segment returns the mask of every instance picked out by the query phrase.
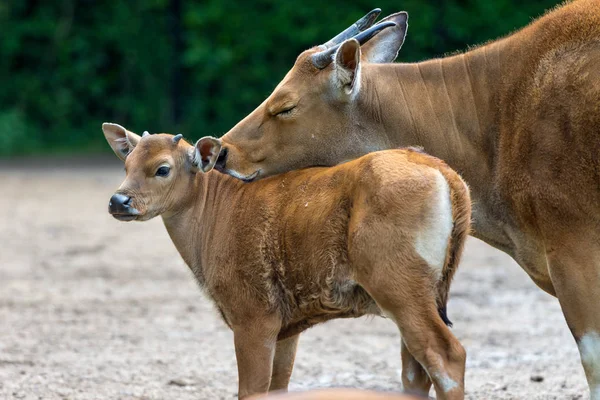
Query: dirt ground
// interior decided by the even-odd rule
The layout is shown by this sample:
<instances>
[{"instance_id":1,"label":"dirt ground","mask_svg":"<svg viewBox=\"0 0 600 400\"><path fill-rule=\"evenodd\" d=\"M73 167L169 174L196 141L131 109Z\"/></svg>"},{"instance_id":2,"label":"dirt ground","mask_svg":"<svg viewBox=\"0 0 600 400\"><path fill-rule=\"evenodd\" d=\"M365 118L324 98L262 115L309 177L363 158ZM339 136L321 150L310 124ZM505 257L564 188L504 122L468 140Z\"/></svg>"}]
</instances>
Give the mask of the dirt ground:
<instances>
[{"instance_id":1,"label":"dirt ground","mask_svg":"<svg viewBox=\"0 0 600 400\"><path fill-rule=\"evenodd\" d=\"M2 161L0 167L0 399L235 399L238 379L231 333L203 295L169 239L160 219L144 223L120 223L107 214L108 199L125 175L116 157L96 160L46 161ZM507 256L474 239L470 243L452 290L448 314L455 324L453 330L468 351L466 385L467 399L588 399L587 389L576 346L564 321L557 300L537 289L524 272ZM290 389L294 391L325 387L355 387L389 391L400 390L399 334L393 322L379 318L333 321L303 333Z\"/></svg>"}]
</instances>

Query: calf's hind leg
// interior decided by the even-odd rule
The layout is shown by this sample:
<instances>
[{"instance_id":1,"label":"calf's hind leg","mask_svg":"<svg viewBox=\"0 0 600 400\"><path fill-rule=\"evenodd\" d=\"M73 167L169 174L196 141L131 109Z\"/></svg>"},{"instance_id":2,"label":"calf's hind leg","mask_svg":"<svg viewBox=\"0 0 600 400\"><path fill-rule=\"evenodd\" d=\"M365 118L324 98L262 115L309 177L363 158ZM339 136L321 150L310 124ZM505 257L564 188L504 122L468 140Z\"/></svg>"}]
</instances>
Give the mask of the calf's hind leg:
<instances>
[{"instance_id":1,"label":"calf's hind leg","mask_svg":"<svg viewBox=\"0 0 600 400\"><path fill-rule=\"evenodd\" d=\"M403 339L402 340L400 351L402 358L402 385L405 391L409 393L422 395L423 396L427 396L432 383L424 368L411 353Z\"/></svg>"},{"instance_id":2,"label":"calf's hind leg","mask_svg":"<svg viewBox=\"0 0 600 400\"><path fill-rule=\"evenodd\" d=\"M412 261L394 265L381 262L378 266L358 271L357 280L370 294L385 314L394 320L400 331L406 349L423 368L433 383L438 400L464 400L464 373L466 357L465 350L439 316L436 303L435 288L429 265L417 257L411 257ZM427 380L422 378L420 390L426 389ZM405 353L402 358L410 361ZM407 389L411 388L411 382L409 382Z\"/></svg>"},{"instance_id":3,"label":"calf's hind leg","mask_svg":"<svg viewBox=\"0 0 600 400\"><path fill-rule=\"evenodd\" d=\"M409 393L427 396L431 387L432 383L426 371L410 352L404 340L402 338L401 345L402 371L402 381L404 390Z\"/></svg>"}]
</instances>

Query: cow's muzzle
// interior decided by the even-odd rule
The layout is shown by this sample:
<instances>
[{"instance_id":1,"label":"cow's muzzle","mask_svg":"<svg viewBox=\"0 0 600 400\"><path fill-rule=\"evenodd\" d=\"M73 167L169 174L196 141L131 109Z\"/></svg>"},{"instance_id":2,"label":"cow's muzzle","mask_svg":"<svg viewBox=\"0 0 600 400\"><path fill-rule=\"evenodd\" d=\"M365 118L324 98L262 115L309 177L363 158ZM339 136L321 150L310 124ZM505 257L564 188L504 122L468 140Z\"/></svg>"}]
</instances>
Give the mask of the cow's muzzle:
<instances>
[{"instance_id":1,"label":"cow's muzzle","mask_svg":"<svg viewBox=\"0 0 600 400\"><path fill-rule=\"evenodd\" d=\"M108 210L111 215L115 218L121 221L130 221L134 219L139 215L139 211L131 206L131 198L123 194L116 193L110 198Z\"/></svg>"}]
</instances>

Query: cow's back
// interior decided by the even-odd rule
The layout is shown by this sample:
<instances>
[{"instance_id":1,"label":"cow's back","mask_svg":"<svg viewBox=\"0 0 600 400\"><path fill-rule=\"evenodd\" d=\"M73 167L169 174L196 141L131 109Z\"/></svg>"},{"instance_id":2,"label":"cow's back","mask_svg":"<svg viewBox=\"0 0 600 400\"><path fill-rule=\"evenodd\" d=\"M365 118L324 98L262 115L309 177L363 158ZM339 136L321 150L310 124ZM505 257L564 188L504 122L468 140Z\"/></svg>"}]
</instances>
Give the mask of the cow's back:
<instances>
[{"instance_id":1,"label":"cow's back","mask_svg":"<svg viewBox=\"0 0 600 400\"><path fill-rule=\"evenodd\" d=\"M497 184L516 216L520 225L531 232L539 230L539 220L553 219L556 210L577 210L587 215L600 219L600 129L600 14L600 0L580 0L572 3L540 20L511 40L516 41L528 36L534 42L524 50L526 62L511 84L504 87L500 135L500 144L497 165ZM572 215L567 218L572 222L578 216Z\"/></svg>"}]
</instances>

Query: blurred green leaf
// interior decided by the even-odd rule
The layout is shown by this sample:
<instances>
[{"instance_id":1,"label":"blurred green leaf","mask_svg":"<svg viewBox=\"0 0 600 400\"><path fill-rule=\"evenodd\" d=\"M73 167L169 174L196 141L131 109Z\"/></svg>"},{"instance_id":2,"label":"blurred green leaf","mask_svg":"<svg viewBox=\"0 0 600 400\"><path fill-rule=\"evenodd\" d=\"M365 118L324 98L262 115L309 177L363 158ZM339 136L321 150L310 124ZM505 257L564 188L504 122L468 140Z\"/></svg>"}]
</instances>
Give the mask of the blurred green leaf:
<instances>
[{"instance_id":1,"label":"blurred green leaf","mask_svg":"<svg viewBox=\"0 0 600 400\"><path fill-rule=\"evenodd\" d=\"M410 12L408 36L398 61L411 62L438 56L506 34L524 25L558 2L554 0L525 2L513 0L406 0L401 2L389 0L324 1L224 0L185 1L181 0L131 0L123 2L101 2L89 0L5 0L0 2L0 155L69 149L110 151L103 141L99 125L105 121L115 121L136 131L181 132L193 139L206 134L220 136L261 103L290 68L301 51L327 40L374 7L382 7L384 15L401 10Z\"/></svg>"}]
</instances>

